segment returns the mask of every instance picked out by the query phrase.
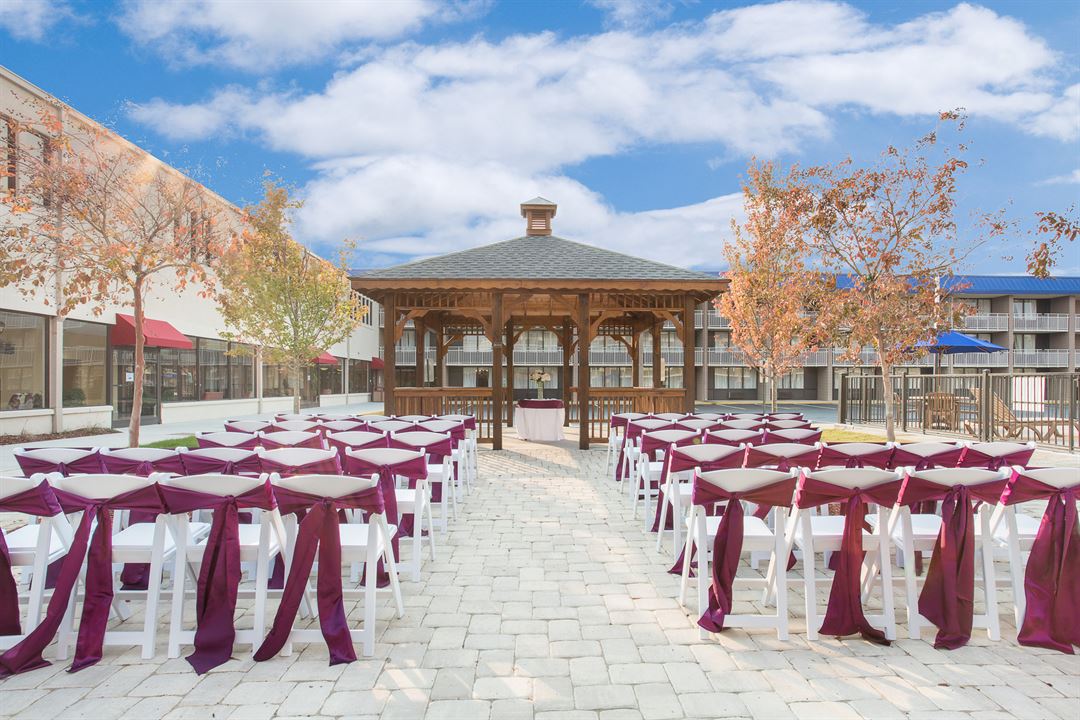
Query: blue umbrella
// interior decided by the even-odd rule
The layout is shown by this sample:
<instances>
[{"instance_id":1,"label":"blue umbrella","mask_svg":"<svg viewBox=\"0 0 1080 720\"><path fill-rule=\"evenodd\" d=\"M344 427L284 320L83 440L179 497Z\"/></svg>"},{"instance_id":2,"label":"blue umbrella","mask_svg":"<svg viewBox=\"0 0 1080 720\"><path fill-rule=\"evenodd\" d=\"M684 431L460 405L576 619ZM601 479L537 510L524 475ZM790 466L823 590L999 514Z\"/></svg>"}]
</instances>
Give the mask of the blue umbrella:
<instances>
[{"instance_id":1,"label":"blue umbrella","mask_svg":"<svg viewBox=\"0 0 1080 720\"><path fill-rule=\"evenodd\" d=\"M941 334L934 341L923 341L916 344L917 347L926 347L931 353L942 354L950 354L974 352L993 353L1007 350L1007 348L955 331L949 331Z\"/></svg>"}]
</instances>

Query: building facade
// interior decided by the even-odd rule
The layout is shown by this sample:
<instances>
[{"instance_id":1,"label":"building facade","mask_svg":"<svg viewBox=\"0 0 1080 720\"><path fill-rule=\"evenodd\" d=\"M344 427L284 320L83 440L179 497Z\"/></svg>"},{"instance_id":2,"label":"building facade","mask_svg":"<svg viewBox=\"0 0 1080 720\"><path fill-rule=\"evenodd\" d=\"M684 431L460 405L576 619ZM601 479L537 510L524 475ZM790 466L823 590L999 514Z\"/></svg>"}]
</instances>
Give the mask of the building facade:
<instances>
[{"instance_id":1,"label":"building facade","mask_svg":"<svg viewBox=\"0 0 1080 720\"><path fill-rule=\"evenodd\" d=\"M972 312L959 330L1009 349L1005 352L946 355L942 360L942 372L968 373L995 372L1035 373L1076 371L1080 358L1080 276L1042 280L1024 276L964 276L954 279L953 299L971 306ZM701 305L696 312L696 395L699 401L758 402L766 395L756 371L746 365L740 351L732 345L730 321L709 305ZM838 399L841 374L862 371L855 362L841 360L841 349L822 349L809 353L803 366L782 379L778 397L792 401L830 401ZM558 386L562 352L554 332L532 331L524 334L514 350L514 392L518 399L536 391L528 378L533 369L546 369L553 378L544 391L556 397L563 394ZM447 351L445 384L452 386L487 386L492 346L484 336L466 337ZM591 387L629 387L631 383L631 360L625 345L600 337L590 347ZM683 349L674 327L668 322L661 337L665 387L682 387ZM412 328L407 327L398 348L399 384L414 385L416 343ZM643 342L642 386L651 386L651 342ZM904 370L911 373L932 373L934 358L926 356ZM431 342L427 344L429 374L435 366ZM863 352L862 364L873 366L873 352Z\"/></svg>"},{"instance_id":2,"label":"building facade","mask_svg":"<svg viewBox=\"0 0 1080 720\"><path fill-rule=\"evenodd\" d=\"M0 287L0 435L47 433L65 429L126 425L132 410L134 379L134 334L129 307L118 305L100 308L78 307L61 319L44 291L26 296L16 287ZM262 363L258 353L221 338L225 327L213 298L201 297L197 286L179 293L160 285L150 290L145 310L146 361L142 414L145 423L203 419L291 409L294 379L283 367ZM327 406L369 400L372 388L372 360L378 351L377 308L368 300L369 311L351 337L314 359L298 380L304 406ZM67 134L100 125L0 66L0 161L10 170L0 183L19 183L20 177L16 160L27 148L48 150L48 136L16 131L13 119L25 117L43 105L58 114ZM139 153L147 162L167 166L119 137L111 134L109 140ZM239 219L239 210L204 187L205 192ZM0 222L13 222L6 205L0 207Z\"/></svg>"}]
</instances>

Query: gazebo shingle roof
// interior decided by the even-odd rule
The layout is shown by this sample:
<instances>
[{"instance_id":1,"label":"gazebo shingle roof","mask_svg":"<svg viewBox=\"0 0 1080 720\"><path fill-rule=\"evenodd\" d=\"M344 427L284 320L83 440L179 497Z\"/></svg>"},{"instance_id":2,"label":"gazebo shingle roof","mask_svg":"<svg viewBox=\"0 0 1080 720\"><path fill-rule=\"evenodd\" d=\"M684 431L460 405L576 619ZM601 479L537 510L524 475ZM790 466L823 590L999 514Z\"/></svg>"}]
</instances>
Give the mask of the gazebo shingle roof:
<instances>
[{"instance_id":1,"label":"gazebo shingle roof","mask_svg":"<svg viewBox=\"0 0 1080 720\"><path fill-rule=\"evenodd\" d=\"M358 274L357 279L515 279L716 281L717 276L630 256L625 254L552 236L524 236L466 250Z\"/></svg>"}]
</instances>

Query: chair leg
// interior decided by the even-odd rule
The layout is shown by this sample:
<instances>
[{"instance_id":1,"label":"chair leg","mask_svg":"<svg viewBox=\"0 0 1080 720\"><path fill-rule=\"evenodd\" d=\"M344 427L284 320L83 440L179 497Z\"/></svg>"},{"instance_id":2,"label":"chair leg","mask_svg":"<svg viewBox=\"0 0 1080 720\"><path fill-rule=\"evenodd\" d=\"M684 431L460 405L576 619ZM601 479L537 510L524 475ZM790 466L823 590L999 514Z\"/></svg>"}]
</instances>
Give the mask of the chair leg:
<instances>
[{"instance_id":1,"label":"chair leg","mask_svg":"<svg viewBox=\"0 0 1080 720\"><path fill-rule=\"evenodd\" d=\"M696 527L698 553L697 551L697 579L698 601L697 612L699 617L703 615L708 605L708 579L711 578L709 567L709 550L707 532L707 521L702 511ZM699 625L699 638L708 639L710 633Z\"/></svg>"},{"instance_id":2,"label":"chair leg","mask_svg":"<svg viewBox=\"0 0 1080 720\"><path fill-rule=\"evenodd\" d=\"M813 544L813 539L810 514L802 513L801 518L802 546L805 604L807 639L812 640L817 640L819 636L819 624L817 618L816 580L816 562L817 556Z\"/></svg>"},{"instance_id":3,"label":"chair leg","mask_svg":"<svg viewBox=\"0 0 1080 720\"><path fill-rule=\"evenodd\" d=\"M697 518L698 506L691 507L689 530L687 534L683 552L683 562L678 600L680 606L685 607L685 598L687 587L689 583L689 575L693 550L694 529Z\"/></svg>"},{"instance_id":4,"label":"chair leg","mask_svg":"<svg viewBox=\"0 0 1080 720\"><path fill-rule=\"evenodd\" d=\"M48 560L50 553L53 532L51 519L45 518L38 523L38 540L35 550L35 555L30 578L28 603L26 617L24 624L24 632L28 633L40 623L45 590Z\"/></svg>"},{"instance_id":5,"label":"chair leg","mask_svg":"<svg viewBox=\"0 0 1080 720\"><path fill-rule=\"evenodd\" d=\"M156 637L158 622L158 610L162 578L162 570L164 550L164 538L166 531L164 516L159 516L155 523L153 546L151 553L150 574L146 598L146 609L144 621L142 658L148 660L153 658L156 653Z\"/></svg>"},{"instance_id":6,"label":"chair leg","mask_svg":"<svg viewBox=\"0 0 1080 720\"><path fill-rule=\"evenodd\" d=\"M379 514L374 521L380 522L382 535L387 538L383 551L383 560L390 580L392 592L395 602L398 618L404 617L404 608L397 568L397 562L393 550L392 538L384 515Z\"/></svg>"},{"instance_id":7,"label":"chair leg","mask_svg":"<svg viewBox=\"0 0 1080 720\"><path fill-rule=\"evenodd\" d=\"M787 595L787 557L785 536L782 530L785 526L783 513L779 508L775 519L774 538L774 546L769 565L776 570L776 602L777 636L779 640L784 641L788 640L789 634Z\"/></svg>"},{"instance_id":8,"label":"chair leg","mask_svg":"<svg viewBox=\"0 0 1080 720\"><path fill-rule=\"evenodd\" d=\"M903 539L905 582L905 589L907 608L907 619L910 639L918 639L921 634L921 617L918 610L918 599L915 573L914 550L910 512L905 508L902 512L901 520L902 524Z\"/></svg>"},{"instance_id":9,"label":"chair leg","mask_svg":"<svg viewBox=\"0 0 1080 720\"><path fill-rule=\"evenodd\" d=\"M266 609L270 568L275 556L271 555L269 551L270 536L268 524L264 522L264 528L260 532L260 543L256 560L254 597L252 651L257 650L266 635Z\"/></svg>"},{"instance_id":10,"label":"chair leg","mask_svg":"<svg viewBox=\"0 0 1080 720\"><path fill-rule=\"evenodd\" d=\"M990 529L989 514L985 506L978 510L977 519L981 527L981 542L982 568L985 610L987 617L987 628L988 636L991 641L1000 641L1000 622L997 599L996 582L993 553L993 540Z\"/></svg>"},{"instance_id":11,"label":"chair leg","mask_svg":"<svg viewBox=\"0 0 1080 720\"><path fill-rule=\"evenodd\" d=\"M670 484L667 484L665 491L665 501L661 503L660 514L655 550L660 553L662 546L668 514L668 510L669 504L668 499L670 496ZM675 521L672 526L676 526Z\"/></svg>"},{"instance_id":12,"label":"chair leg","mask_svg":"<svg viewBox=\"0 0 1080 720\"><path fill-rule=\"evenodd\" d=\"M1026 608L1026 598L1024 584L1024 569L1014 509L1010 507L1006 511L1005 517L1009 534L1007 545L1009 557L1009 568L1014 607L1014 616L1015 626L1018 633L1023 624Z\"/></svg>"},{"instance_id":13,"label":"chair leg","mask_svg":"<svg viewBox=\"0 0 1080 720\"><path fill-rule=\"evenodd\" d=\"M172 583L173 582L170 612L169 634L167 644L167 658L177 658L180 654L180 638L183 631L183 616L187 577L184 568L187 563L188 527L186 516L173 519L175 546Z\"/></svg>"},{"instance_id":14,"label":"chair leg","mask_svg":"<svg viewBox=\"0 0 1080 720\"><path fill-rule=\"evenodd\" d=\"M428 537L428 543L430 559L434 562L436 558L435 539L435 532L432 513L432 503L429 497L424 499L424 508L426 512L428 524L430 529Z\"/></svg>"},{"instance_id":15,"label":"chair leg","mask_svg":"<svg viewBox=\"0 0 1080 720\"><path fill-rule=\"evenodd\" d=\"M879 520L878 524L879 542L879 559L882 590L882 603L885 626L884 631L888 640L896 640L896 628L891 557L891 544L887 526L886 513L883 508L879 508Z\"/></svg>"},{"instance_id":16,"label":"chair leg","mask_svg":"<svg viewBox=\"0 0 1080 720\"><path fill-rule=\"evenodd\" d=\"M365 580L364 599L364 613L362 637L362 651L365 656L372 656L374 652L377 576L376 570L378 563L380 545L384 546L389 544L390 538L384 535L379 524L369 522L367 557L366 561L367 569Z\"/></svg>"}]
</instances>

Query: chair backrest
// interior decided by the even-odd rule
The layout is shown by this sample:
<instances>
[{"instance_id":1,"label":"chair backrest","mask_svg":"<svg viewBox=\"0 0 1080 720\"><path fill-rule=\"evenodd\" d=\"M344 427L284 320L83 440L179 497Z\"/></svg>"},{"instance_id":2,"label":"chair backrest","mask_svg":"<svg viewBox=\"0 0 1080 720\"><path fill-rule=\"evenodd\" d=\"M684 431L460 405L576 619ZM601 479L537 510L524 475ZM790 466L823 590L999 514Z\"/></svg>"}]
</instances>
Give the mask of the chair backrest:
<instances>
[{"instance_id":1,"label":"chair backrest","mask_svg":"<svg viewBox=\"0 0 1080 720\"><path fill-rule=\"evenodd\" d=\"M427 420L433 419L433 416L427 415L412 414L412 415L395 416L394 419L412 423L416 423Z\"/></svg>"},{"instance_id":2,"label":"chair backrest","mask_svg":"<svg viewBox=\"0 0 1080 720\"><path fill-rule=\"evenodd\" d=\"M817 429L809 428L795 428L791 429L769 429L762 440L766 444L777 442L793 442L805 444L811 444L819 441L822 435L822 431Z\"/></svg>"},{"instance_id":3,"label":"chair backrest","mask_svg":"<svg viewBox=\"0 0 1080 720\"><path fill-rule=\"evenodd\" d=\"M745 447L720 444L692 444L694 445L677 446L672 449L672 454L680 459L705 464L716 462L745 452Z\"/></svg>"},{"instance_id":4,"label":"chair backrest","mask_svg":"<svg viewBox=\"0 0 1080 720\"><path fill-rule=\"evenodd\" d=\"M896 445L895 448L898 451L923 458L932 457L932 456L964 449L962 445L958 443L953 443L930 441L923 442L905 443Z\"/></svg>"},{"instance_id":5,"label":"chair backrest","mask_svg":"<svg viewBox=\"0 0 1080 720\"><path fill-rule=\"evenodd\" d=\"M1057 488L1067 488L1080 486L1080 467L1054 467L1022 470L1020 474L1049 486Z\"/></svg>"},{"instance_id":6,"label":"chair backrest","mask_svg":"<svg viewBox=\"0 0 1080 720\"><path fill-rule=\"evenodd\" d=\"M453 435L458 432L464 432L464 424L459 421L436 419L419 422L417 426L427 431L438 433L449 433Z\"/></svg>"},{"instance_id":7,"label":"chair backrest","mask_svg":"<svg viewBox=\"0 0 1080 720\"><path fill-rule=\"evenodd\" d=\"M0 505L7 498L33 489L39 487L45 476L38 474L28 478L0 475Z\"/></svg>"},{"instance_id":8,"label":"chair backrest","mask_svg":"<svg viewBox=\"0 0 1080 720\"><path fill-rule=\"evenodd\" d=\"M678 426L697 430L701 430L713 427L717 425L718 421L705 418L695 417L689 417L678 420Z\"/></svg>"},{"instance_id":9,"label":"chair backrest","mask_svg":"<svg viewBox=\"0 0 1080 720\"><path fill-rule=\"evenodd\" d=\"M700 435L697 431L692 430L672 429L662 429L643 433L642 438L643 443L646 438L656 442L670 444L682 442Z\"/></svg>"},{"instance_id":10,"label":"chair backrest","mask_svg":"<svg viewBox=\"0 0 1080 720\"><path fill-rule=\"evenodd\" d=\"M326 439L332 446L349 447L365 447L375 443L386 443L387 437L386 433L360 430L353 430L341 432L331 432L326 435Z\"/></svg>"},{"instance_id":11,"label":"chair backrest","mask_svg":"<svg viewBox=\"0 0 1080 720\"><path fill-rule=\"evenodd\" d=\"M307 413L301 413L297 414L291 413L280 413L275 416L275 421L311 421L315 419L314 415Z\"/></svg>"},{"instance_id":12,"label":"chair backrest","mask_svg":"<svg viewBox=\"0 0 1080 720\"><path fill-rule=\"evenodd\" d=\"M446 442L451 440L451 434L426 431L411 431L392 434L391 438L395 441L419 448L423 448L432 445Z\"/></svg>"},{"instance_id":13,"label":"chair backrest","mask_svg":"<svg viewBox=\"0 0 1080 720\"><path fill-rule=\"evenodd\" d=\"M703 412L705 413L695 413L693 417L700 419L716 421L720 420L723 416L719 413Z\"/></svg>"},{"instance_id":14,"label":"chair backrest","mask_svg":"<svg viewBox=\"0 0 1080 720\"><path fill-rule=\"evenodd\" d=\"M728 420L756 420L763 421L765 420L765 416L759 413L734 413L728 415Z\"/></svg>"},{"instance_id":15,"label":"chair backrest","mask_svg":"<svg viewBox=\"0 0 1080 720\"><path fill-rule=\"evenodd\" d=\"M320 426L319 422L307 420L280 420L274 422L270 431L287 431L316 432Z\"/></svg>"},{"instance_id":16,"label":"chair backrest","mask_svg":"<svg viewBox=\"0 0 1080 720\"><path fill-rule=\"evenodd\" d=\"M1011 470L999 471L980 468L940 468L910 472L911 476L945 487L965 486L978 485L1002 479L1005 472L1010 474Z\"/></svg>"},{"instance_id":17,"label":"chair backrest","mask_svg":"<svg viewBox=\"0 0 1080 720\"><path fill-rule=\"evenodd\" d=\"M319 474L296 475L291 477L281 477L276 474L271 474L270 479L272 485L315 496L332 498L341 497L373 488L378 484L378 479L373 476L358 476Z\"/></svg>"},{"instance_id":18,"label":"chair backrest","mask_svg":"<svg viewBox=\"0 0 1080 720\"><path fill-rule=\"evenodd\" d=\"M109 499L136 490L154 485L158 476L142 477L131 475L101 474L81 475L66 477L55 475L49 476L49 483L55 488L74 495L93 500Z\"/></svg>"},{"instance_id":19,"label":"chair backrest","mask_svg":"<svg viewBox=\"0 0 1080 720\"><path fill-rule=\"evenodd\" d=\"M253 433L270 428L271 422L260 420L227 420L224 425L226 431L235 432L240 432Z\"/></svg>"},{"instance_id":20,"label":"chair backrest","mask_svg":"<svg viewBox=\"0 0 1080 720\"><path fill-rule=\"evenodd\" d=\"M656 413L654 417L665 420L672 421L677 421L688 416L686 413L666 412L664 413Z\"/></svg>"},{"instance_id":21,"label":"chair backrest","mask_svg":"<svg viewBox=\"0 0 1080 720\"><path fill-rule=\"evenodd\" d=\"M125 460L130 460L140 462L150 462L150 463L173 458L177 455L177 450L170 448L160 448L138 447L136 448L118 448L114 449L102 448L100 452L103 457L113 457Z\"/></svg>"},{"instance_id":22,"label":"chair backrest","mask_svg":"<svg viewBox=\"0 0 1080 720\"><path fill-rule=\"evenodd\" d=\"M794 476L793 472L751 468L737 468L733 469L723 469L699 473L697 478L729 493L744 492L764 487L779 482L790 479Z\"/></svg>"},{"instance_id":23,"label":"chair backrest","mask_svg":"<svg viewBox=\"0 0 1080 720\"><path fill-rule=\"evenodd\" d=\"M801 456L816 451L820 451L820 446L816 445L809 445L802 443L773 443L753 446L754 452L763 454L778 458L791 458Z\"/></svg>"},{"instance_id":24,"label":"chair backrest","mask_svg":"<svg viewBox=\"0 0 1080 720\"><path fill-rule=\"evenodd\" d=\"M787 420L796 420L801 421L805 419L802 413L773 413L768 416L772 421Z\"/></svg>"},{"instance_id":25,"label":"chair backrest","mask_svg":"<svg viewBox=\"0 0 1080 720\"><path fill-rule=\"evenodd\" d=\"M637 434L671 427L674 423L669 420L657 418L643 418L631 421L628 425L628 430L636 431Z\"/></svg>"},{"instance_id":26,"label":"chair backrest","mask_svg":"<svg viewBox=\"0 0 1080 720\"><path fill-rule=\"evenodd\" d=\"M186 451L180 454L181 464L186 475L205 474L210 473L219 474L232 471L239 472L258 472L260 467L257 453L253 449L226 447L205 447Z\"/></svg>"},{"instance_id":27,"label":"chair backrest","mask_svg":"<svg viewBox=\"0 0 1080 720\"><path fill-rule=\"evenodd\" d=\"M265 479L258 477L208 473L206 474L166 477L158 479L161 485L180 488L197 492L222 497L245 494L265 484Z\"/></svg>"},{"instance_id":28,"label":"chair backrest","mask_svg":"<svg viewBox=\"0 0 1080 720\"><path fill-rule=\"evenodd\" d=\"M993 442L975 442L967 444L969 451L973 451L989 457L1002 457L1016 453L1021 453L1027 450L1034 451L1035 446L1034 442L1025 443L1001 441Z\"/></svg>"},{"instance_id":29,"label":"chair backrest","mask_svg":"<svg viewBox=\"0 0 1080 720\"><path fill-rule=\"evenodd\" d=\"M735 445L758 442L763 438L762 431L741 429L721 429L719 430L705 430L705 442L712 443Z\"/></svg>"},{"instance_id":30,"label":"chair backrest","mask_svg":"<svg viewBox=\"0 0 1080 720\"><path fill-rule=\"evenodd\" d=\"M259 438L257 434L253 434L238 432L227 432L220 432L196 433L196 439L200 448L211 447L254 448L259 442Z\"/></svg>"},{"instance_id":31,"label":"chair backrest","mask_svg":"<svg viewBox=\"0 0 1080 720\"><path fill-rule=\"evenodd\" d=\"M379 422L369 422L369 427L375 430L393 433L411 427L415 426L415 422L411 421L405 421L398 418Z\"/></svg>"},{"instance_id":32,"label":"chair backrest","mask_svg":"<svg viewBox=\"0 0 1080 720\"><path fill-rule=\"evenodd\" d=\"M615 413L610 417L616 418L630 422L648 417L646 413L630 412L626 412L622 413Z\"/></svg>"},{"instance_id":33,"label":"chair backrest","mask_svg":"<svg viewBox=\"0 0 1080 720\"><path fill-rule=\"evenodd\" d=\"M810 428L811 424L805 420L795 419L773 419L766 421L769 429L777 430L801 428Z\"/></svg>"},{"instance_id":34,"label":"chair backrest","mask_svg":"<svg viewBox=\"0 0 1080 720\"><path fill-rule=\"evenodd\" d=\"M806 473L806 477L822 482L849 489L856 488L869 488L889 482L897 481L901 477L896 472L874 468L830 468Z\"/></svg>"},{"instance_id":35,"label":"chair backrest","mask_svg":"<svg viewBox=\"0 0 1080 720\"><path fill-rule=\"evenodd\" d=\"M752 429L762 429L765 423L762 419L732 419L721 422L721 427L725 429L741 429L745 430Z\"/></svg>"},{"instance_id":36,"label":"chair backrest","mask_svg":"<svg viewBox=\"0 0 1080 720\"><path fill-rule=\"evenodd\" d=\"M36 473L62 472L62 474L91 472L98 473L102 470L99 451L97 448L67 448L46 447L42 448L15 448L13 454L24 475L31 476Z\"/></svg>"},{"instance_id":37,"label":"chair backrest","mask_svg":"<svg viewBox=\"0 0 1080 720\"><path fill-rule=\"evenodd\" d=\"M381 415L359 415L354 418L361 422L370 423L388 421L391 419L389 416Z\"/></svg>"},{"instance_id":38,"label":"chair backrest","mask_svg":"<svg viewBox=\"0 0 1080 720\"><path fill-rule=\"evenodd\" d=\"M336 449L321 449L301 447L285 447L272 449L261 449L257 451L260 460L267 460L280 465L286 465L296 467L318 462L331 461L338 455Z\"/></svg>"},{"instance_id":39,"label":"chair backrest","mask_svg":"<svg viewBox=\"0 0 1080 720\"><path fill-rule=\"evenodd\" d=\"M285 447L297 447L320 448L322 442L320 434L314 432L294 431L282 431L264 432L260 431L257 435L259 439L259 444L267 449Z\"/></svg>"},{"instance_id":40,"label":"chair backrest","mask_svg":"<svg viewBox=\"0 0 1080 720\"><path fill-rule=\"evenodd\" d=\"M345 449L346 458L355 458L368 464L382 466L391 466L411 462L425 455L424 450L414 451L402 448L366 448L362 449Z\"/></svg>"},{"instance_id":41,"label":"chair backrest","mask_svg":"<svg viewBox=\"0 0 1080 720\"><path fill-rule=\"evenodd\" d=\"M355 431L364 427L365 423L352 419L338 419L334 420L324 420L321 425L321 428L328 433L346 432Z\"/></svg>"}]
</instances>

